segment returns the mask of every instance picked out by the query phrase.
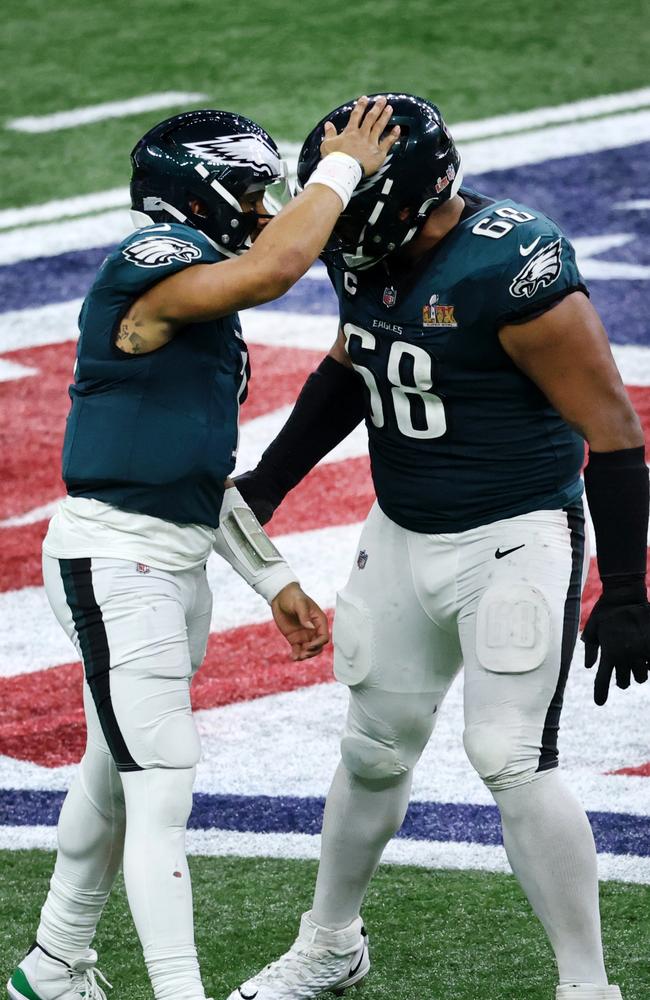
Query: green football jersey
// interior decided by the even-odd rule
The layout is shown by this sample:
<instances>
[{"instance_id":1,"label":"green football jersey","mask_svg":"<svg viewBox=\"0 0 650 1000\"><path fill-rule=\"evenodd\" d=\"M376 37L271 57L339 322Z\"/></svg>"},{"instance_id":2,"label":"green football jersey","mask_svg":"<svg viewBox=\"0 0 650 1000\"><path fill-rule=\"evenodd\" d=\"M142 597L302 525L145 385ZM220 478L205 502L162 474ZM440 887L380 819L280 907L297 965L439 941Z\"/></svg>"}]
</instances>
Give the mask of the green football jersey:
<instances>
[{"instance_id":1,"label":"green football jersey","mask_svg":"<svg viewBox=\"0 0 650 1000\"><path fill-rule=\"evenodd\" d=\"M105 260L82 306L74 383L70 387L71 407L67 422L63 451L63 477L70 495L97 499L125 510L139 512L174 522L218 526L225 479L233 471L238 438L238 409L245 398L249 366L238 317L235 313L212 321L187 324L169 343L149 353L125 354L115 345L115 332L128 307L149 288L173 274L196 264L213 264L225 259L204 234L186 225L165 223L141 229L128 236Z\"/></svg>"},{"instance_id":2,"label":"green football jersey","mask_svg":"<svg viewBox=\"0 0 650 1000\"><path fill-rule=\"evenodd\" d=\"M393 258L363 272L330 271L339 300L340 318L349 356L365 384L372 475L379 505L392 520L408 529L426 533L456 532L536 509L556 509L572 504L582 495L580 472L584 454L584 440L567 425L532 381L512 362L500 344L498 332L504 325L525 321L546 311L572 291L587 292L576 265L573 248L554 222L541 214L509 200L493 201L464 189L466 208L459 222L433 250L407 269Z\"/></svg>"}]
</instances>

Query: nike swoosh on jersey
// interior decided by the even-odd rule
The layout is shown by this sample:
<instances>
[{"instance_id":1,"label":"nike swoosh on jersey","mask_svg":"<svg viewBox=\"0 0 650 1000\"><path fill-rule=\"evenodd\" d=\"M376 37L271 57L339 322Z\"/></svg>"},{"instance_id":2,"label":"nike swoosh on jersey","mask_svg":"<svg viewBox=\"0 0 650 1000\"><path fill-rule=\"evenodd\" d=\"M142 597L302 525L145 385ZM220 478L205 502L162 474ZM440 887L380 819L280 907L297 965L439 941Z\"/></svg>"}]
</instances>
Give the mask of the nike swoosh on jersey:
<instances>
[{"instance_id":1,"label":"nike swoosh on jersey","mask_svg":"<svg viewBox=\"0 0 650 1000\"><path fill-rule=\"evenodd\" d=\"M526 257L530 255L533 251L539 242L542 236L539 236L527 247L520 246L519 249L521 256Z\"/></svg>"},{"instance_id":2,"label":"nike swoosh on jersey","mask_svg":"<svg viewBox=\"0 0 650 1000\"><path fill-rule=\"evenodd\" d=\"M525 543L522 544L503 551L498 548L495 552L495 558L500 559L516 551L525 546Z\"/></svg>"}]
</instances>

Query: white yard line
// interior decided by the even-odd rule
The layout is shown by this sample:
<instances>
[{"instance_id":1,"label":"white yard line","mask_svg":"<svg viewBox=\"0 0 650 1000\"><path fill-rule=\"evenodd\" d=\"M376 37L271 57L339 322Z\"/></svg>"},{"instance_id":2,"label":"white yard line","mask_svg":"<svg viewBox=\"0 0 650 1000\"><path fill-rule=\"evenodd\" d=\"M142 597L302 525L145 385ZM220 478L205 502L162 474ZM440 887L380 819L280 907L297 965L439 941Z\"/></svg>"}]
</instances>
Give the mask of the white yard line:
<instances>
[{"instance_id":1,"label":"white yard line","mask_svg":"<svg viewBox=\"0 0 650 1000\"><path fill-rule=\"evenodd\" d=\"M256 310L245 311L241 314L244 336L249 343L296 349L308 349L326 352L332 345L336 332L337 318L333 315L310 315L261 307ZM71 301L0 314L0 354L75 340L78 336L77 319L82 300L76 299ZM650 386L650 348L646 346L611 344L614 356L625 384L637 386Z\"/></svg>"},{"instance_id":2,"label":"white yard line","mask_svg":"<svg viewBox=\"0 0 650 1000\"><path fill-rule=\"evenodd\" d=\"M281 858L286 859L318 859L320 854L320 836L303 834L253 833L219 830L188 830L187 835L187 847L189 855ZM431 869L478 870L511 874L503 847L466 843L417 841L395 838L388 845L382 859L382 864L409 865ZM599 854L599 877L603 881L616 881L643 884L650 884L650 859L631 855ZM0 826L0 849L38 849L55 851L56 847L56 827L42 826Z\"/></svg>"},{"instance_id":3,"label":"white yard line","mask_svg":"<svg viewBox=\"0 0 650 1000\"><path fill-rule=\"evenodd\" d=\"M123 117L162 108L188 104L206 99L208 95L198 92L188 92L170 91L138 97L121 101L113 101L80 107L66 111L43 115L18 117L7 121L5 127L12 130L30 133L44 133L74 127L109 119Z\"/></svg>"},{"instance_id":4,"label":"white yard line","mask_svg":"<svg viewBox=\"0 0 650 1000\"><path fill-rule=\"evenodd\" d=\"M642 89L581 100L564 104L539 108L527 112L507 114L479 120L456 123L451 128L454 138L458 141L475 139L538 128L553 124L613 114L619 111L631 110L650 106L650 87Z\"/></svg>"},{"instance_id":5,"label":"white yard line","mask_svg":"<svg viewBox=\"0 0 650 1000\"><path fill-rule=\"evenodd\" d=\"M639 144L650 140L650 109L614 115L592 120L544 128L511 136L487 139L467 144L459 143L465 173L472 176L501 169L505 169L557 159Z\"/></svg>"},{"instance_id":6,"label":"white yard line","mask_svg":"<svg viewBox=\"0 0 650 1000\"><path fill-rule=\"evenodd\" d=\"M128 210L122 207L101 214L76 218L63 222L49 222L24 228L13 229L0 234L0 266L24 260L29 260L39 257L48 257L71 251L76 251L118 243L134 229Z\"/></svg>"},{"instance_id":7,"label":"white yard line","mask_svg":"<svg viewBox=\"0 0 650 1000\"><path fill-rule=\"evenodd\" d=\"M650 87L639 90L538 109L528 112L460 123L451 128L460 143L466 173L479 173L504 167L540 162L548 159L639 143L650 139L650 112L635 114L632 109L650 106ZM0 211L0 230L128 206L128 188L123 187L73 198L59 199L44 204ZM296 143L280 142L280 148L293 173L300 146ZM557 128L544 127L563 122L575 122L579 124ZM517 135L505 134L524 129L537 129ZM628 203L624 207L648 207L644 204ZM595 115L605 116L589 121L580 120ZM507 137L498 139L485 138L497 134Z\"/></svg>"},{"instance_id":8,"label":"white yard line","mask_svg":"<svg viewBox=\"0 0 650 1000\"><path fill-rule=\"evenodd\" d=\"M7 229L79 216L115 208L127 208L129 204L129 187L120 187L85 195L55 200L37 205L8 209L0 211L0 229Z\"/></svg>"}]
</instances>

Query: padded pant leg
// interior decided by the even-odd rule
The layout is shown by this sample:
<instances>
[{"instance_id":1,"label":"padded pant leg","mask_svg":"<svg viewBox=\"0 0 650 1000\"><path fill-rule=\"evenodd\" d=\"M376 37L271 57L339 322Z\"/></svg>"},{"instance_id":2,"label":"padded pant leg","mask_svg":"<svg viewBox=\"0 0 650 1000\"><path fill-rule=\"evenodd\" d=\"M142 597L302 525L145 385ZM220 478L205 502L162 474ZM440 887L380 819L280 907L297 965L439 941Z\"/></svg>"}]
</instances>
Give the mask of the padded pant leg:
<instances>
[{"instance_id":1,"label":"padded pant leg","mask_svg":"<svg viewBox=\"0 0 650 1000\"><path fill-rule=\"evenodd\" d=\"M407 810L413 773L408 771L385 781L370 781L352 773L340 762L335 774L327 799L323 823L321 856L311 916L314 921L321 926L337 929L347 926L358 916L364 895L387 843L401 826Z\"/></svg>"},{"instance_id":2,"label":"padded pant leg","mask_svg":"<svg viewBox=\"0 0 650 1000\"><path fill-rule=\"evenodd\" d=\"M151 769L121 774L126 805L127 825L124 852L124 877L130 907L143 950L156 1000L205 1000L194 941L191 881L185 853L185 831L191 808L195 769Z\"/></svg>"},{"instance_id":3,"label":"padded pant leg","mask_svg":"<svg viewBox=\"0 0 650 1000\"><path fill-rule=\"evenodd\" d=\"M73 962L87 951L94 937L97 925L121 863L125 830L125 813L121 781L108 747L98 745L89 738L88 746L61 810L57 831L58 853L48 895L42 910L37 940L48 952L69 962Z\"/></svg>"},{"instance_id":4,"label":"padded pant leg","mask_svg":"<svg viewBox=\"0 0 650 1000\"><path fill-rule=\"evenodd\" d=\"M584 810L563 782L557 770L544 772L537 780L520 786L503 789L493 793L501 814L505 848L512 868L538 917L544 926L556 956L560 982L607 985L601 942L596 851L592 832Z\"/></svg>"}]
</instances>

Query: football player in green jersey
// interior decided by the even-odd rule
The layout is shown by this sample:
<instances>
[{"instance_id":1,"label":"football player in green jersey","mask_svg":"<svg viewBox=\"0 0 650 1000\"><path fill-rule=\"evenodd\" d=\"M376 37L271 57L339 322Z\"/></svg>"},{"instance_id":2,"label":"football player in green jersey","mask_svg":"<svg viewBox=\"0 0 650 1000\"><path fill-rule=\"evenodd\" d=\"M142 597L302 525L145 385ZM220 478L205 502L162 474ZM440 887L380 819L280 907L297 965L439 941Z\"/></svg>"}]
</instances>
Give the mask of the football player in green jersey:
<instances>
[{"instance_id":1,"label":"football player in green jersey","mask_svg":"<svg viewBox=\"0 0 650 1000\"><path fill-rule=\"evenodd\" d=\"M264 521L313 466L365 417L377 502L368 516L348 583L338 597L334 628L335 675L351 689L340 763L326 802L320 864L313 905L291 950L233 992L229 1000L311 1000L327 989L342 989L361 980L369 968L367 939L360 915L363 896L386 844L404 821L413 772L453 678L464 667L464 749L499 807L507 856L555 951L559 974L557 1000L617 1000L621 991L607 981L601 942L595 845L587 817L558 772L557 736L564 689L576 639L586 559L581 474L585 440L590 447L585 483L596 535L603 592L584 631L588 667L600 656L595 698L603 705L613 671L620 687L646 680L650 655L650 613L645 584L649 481L642 430L616 369L604 329L591 305L569 241L548 217L508 198L496 201L463 187L459 155L436 106L414 96L390 94L400 138L378 174L362 182L339 220L324 255L340 306L340 328L334 347L305 385L290 419L254 469L236 480L243 495ZM297 177L303 187L315 167L325 119L309 135L301 152ZM326 117L340 127L352 111L349 103Z\"/></svg>"},{"instance_id":2,"label":"football player in green jersey","mask_svg":"<svg viewBox=\"0 0 650 1000\"><path fill-rule=\"evenodd\" d=\"M177 115L150 130L133 150L132 202L138 227L104 262L82 308L75 374L63 451L63 475L68 492L51 523L44 544L44 583L52 609L83 660L88 745L59 817L57 861L34 944L7 984L11 1000L106 1000L91 945L101 913L121 862L129 901L156 1000L205 1000L194 942L190 878L185 856L185 833L200 745L190 705L190 683L204 656L210 627L212 601L205 564L213 546L270 605L276 623L298 660L316 655L327 641L327 622L322 610L302 592L294 575L227 478L235 465L239 406L245 397L248 363L236 310L279 297L313 264L358 181L380 168L398 133L386 130L391 106L361 98L340 135L328 125L320 162L306 191L269 222L273 200L284 188L283 166L273 139L253 121L229 112L206 110Z\"/></svg>"}]
</instances>

